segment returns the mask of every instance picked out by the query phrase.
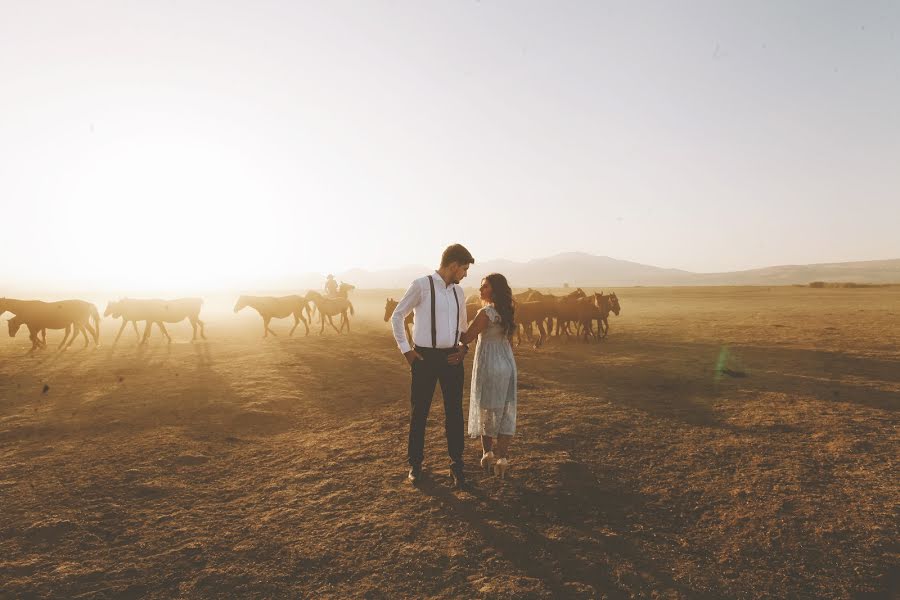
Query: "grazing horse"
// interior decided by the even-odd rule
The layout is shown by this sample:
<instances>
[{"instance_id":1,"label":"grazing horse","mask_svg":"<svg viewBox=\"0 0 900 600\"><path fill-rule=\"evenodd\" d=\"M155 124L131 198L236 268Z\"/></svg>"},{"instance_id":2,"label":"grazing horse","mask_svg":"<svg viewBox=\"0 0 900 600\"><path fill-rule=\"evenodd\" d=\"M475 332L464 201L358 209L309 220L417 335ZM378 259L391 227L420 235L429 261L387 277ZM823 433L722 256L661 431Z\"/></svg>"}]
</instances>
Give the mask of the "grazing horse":
<instances>
[{"instance_id":1,"label":"grazing horse","mask_svg":"<svg viewBox=\"0 0 900 600\"><path fill-rule=\"evenodd\" d=\"M386 322L390 321L392 315L399 302L392 298L388 298L385 305L385 310L384 321ZM414 315L412 312L404 319L404 327L408 339L412 341L412 337L410 327L414 321Z\"/></svg>"},{"instance_id":2,"label":"grazing horse","mask_svg":"<svg viewBox=\"0 0 900 600\"><path fill-rule=\"evenodd\" d=\"M234 312L236 313L248 306L256 310L263 319L264 329L264 339L270 333L277 336L275 332L269 328L269 324L272 318L285 318L293 315L294 324L289 333L291 337L299 323L303 322L305 329L305 335L309 335L309 323L303 314L304 310L309 313L309 301L302 296L294 295L279 297L241 295L234 307Z\"/></svg>"},{"instance_id":3,"label":"grazing horse","mask_svg":"<svg viewBox=\"0 0 900 600\"><path fill-rule=\"evenodd\" d=\"M304 299L314 304L319 313L321 325L319 335L324 334L325 323L326 319L339 335L341 334L346 324L348 334L350 331L350 325L348 311L350 315L354 315L354 309L352 304L347 297L347 292L354 287L352 285L342 283L339 292L344 294L340 297L327 298L315 291L309 291ZM341 325L340 330L335 326L331 317L341 314Z\"/></svg>"},{"instance_id":4,"label":"grazing horse","mask_svg":"<svg viewBox=\"0 0 900 600\"><path fill-rule=\"evenodd\" d=\"M22 324L27 326L29 333L29 338L33 345L27 354L31 354L37 349L46 348L46 328L38 328L30 322L26 322L24 317L19 316L15 316L8 320L8 331L10 337L15 337ZM65 335L63 340L58 349L60 349L70 334L73 323L69 323L64 326L65 331ZM43 341L38 335L43 332ZM85 334L86 344L89 337ZM72 336L73 341L75 336Z\"/></svg>"},{"instance_id":5,"label":"grazing horse","mask_svg":"<svg viewBox=\"0 0 900 600\"><path fill-rule=\"evenodd\" d=\"M0 302L0 315L7 311L14 313L15 317L9 321L9 334L13 338L22 324L27 325L32 343L32 352L37 348L46 346L46 329L64 329L66 333L59 347L69 348L79 333L85 337L85 348L90 341L89 332L95 344L99 346L100 317L96 307L92 304L81 300L67 300L49 303L36 300L21 300L2 298ZM74 327L74 333L66 345L70 332ZM43 341L38 338L38 332L43 332Z\"/></svg>"},{"instance_id":6,"label":"grazing horse","mask_svg":"<svg viewBox=\"0 0 900 600\"><path fill-rule=\"evenodd\" d=\"M145 321L146 325L140 344L146 343L152 330L152 324L156 324L170 343L172 339L165 327L165 323L177 323L189 319L193 332L192 342L197 339L198 327L201 338L205 340L205 323L198 317L203 303L202 298L184 298L172 300L152 299L136 299L126 298L118 301L108 302L107 312L115 318L121 317L123 321L115 341L117 341L128 322Z\"/></svg>"}]
</instances>

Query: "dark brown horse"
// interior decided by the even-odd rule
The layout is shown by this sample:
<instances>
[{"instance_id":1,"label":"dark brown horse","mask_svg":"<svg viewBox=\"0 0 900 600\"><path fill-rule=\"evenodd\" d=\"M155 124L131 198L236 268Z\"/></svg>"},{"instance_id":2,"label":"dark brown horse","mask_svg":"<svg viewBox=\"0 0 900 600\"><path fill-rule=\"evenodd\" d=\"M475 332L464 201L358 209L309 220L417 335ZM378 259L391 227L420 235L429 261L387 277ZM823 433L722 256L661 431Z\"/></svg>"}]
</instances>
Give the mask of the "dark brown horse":
<instances>
[{"instance_id":1,"label":"dark brown horse","mask_svg":"<svg viewBox=\"0 0 900 600\"><path fill-rule=\"evenodd\" d=\"M601 319L598 323L598 329L602 328L602 337L606 337L609 330L608 317L610 312L618 316L621 310L618 298L614 292L604 296L602 290L599 294L595 294L595 301L602 315Z\"/></svg>"}]
</instances>

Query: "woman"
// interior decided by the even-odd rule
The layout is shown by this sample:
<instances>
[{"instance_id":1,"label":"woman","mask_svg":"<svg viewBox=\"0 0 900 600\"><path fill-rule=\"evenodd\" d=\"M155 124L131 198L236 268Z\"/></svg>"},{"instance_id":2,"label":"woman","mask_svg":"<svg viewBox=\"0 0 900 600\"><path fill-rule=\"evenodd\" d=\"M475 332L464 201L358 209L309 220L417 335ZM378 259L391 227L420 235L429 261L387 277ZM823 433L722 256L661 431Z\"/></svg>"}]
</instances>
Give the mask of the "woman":
<instances>
[{"instance_id":1,"label":"woman","mask_svg":"<svg viewBox=\"0 0 900 600\"><path fill-rule=\"evenodd\" d=\"M461 337L461 341L467 344L477 338L472 378L469 411L468 432L471 437L481 437L483 448L482 467L489 471L492 467L497 477L504 478L508 466L508 450L511 439L515 432L516 410L517 371L510 340L516 328L514 321L514 308L511 290L503 274L493 273L484 278L480 288L480 296L483 306L476 314L467 331Z\"/></svg>"}]
</instances>

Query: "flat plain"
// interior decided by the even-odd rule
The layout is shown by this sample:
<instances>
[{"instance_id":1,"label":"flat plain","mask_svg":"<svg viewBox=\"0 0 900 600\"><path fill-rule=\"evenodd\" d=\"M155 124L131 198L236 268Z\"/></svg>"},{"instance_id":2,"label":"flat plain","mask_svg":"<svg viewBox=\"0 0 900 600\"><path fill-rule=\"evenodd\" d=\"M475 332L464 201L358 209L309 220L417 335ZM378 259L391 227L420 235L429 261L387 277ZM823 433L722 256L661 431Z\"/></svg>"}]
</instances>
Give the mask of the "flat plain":
<instances>
[{"instance_id":1,"label":"flat plain","mask_svg":"<svg viewBox=\"0 0 900 600\"><path fill-rule=\"evenodd\" d=\"M899 593L900 439L900 286L852 289L786 287L617 289L623 313L610 319L610 335L599 344L553 339L538 351L524 344L515 350L519 371L519 421L508 480L500 481L478 470L479 443L467 438L468 491L450 490L439 391L429 419L425 482L418 490L404 480L410 373L382 318L385 298L401 291L355 291L353 332L287 336L287 321L273 322L279 337L262 339L261 320L247 310L235 316L224 306L206 311L208 341L192 343L188 324L169 326L175 342L167 345L157 333L141 348L129 329L113 347L116 324L105 318L101 347L27 355L27 335L0 340L0 597L135 598L277 597L342 598L715 598L880 598ZM51 348L62 333L49 332Z\"/></svg>"}]
</instances>

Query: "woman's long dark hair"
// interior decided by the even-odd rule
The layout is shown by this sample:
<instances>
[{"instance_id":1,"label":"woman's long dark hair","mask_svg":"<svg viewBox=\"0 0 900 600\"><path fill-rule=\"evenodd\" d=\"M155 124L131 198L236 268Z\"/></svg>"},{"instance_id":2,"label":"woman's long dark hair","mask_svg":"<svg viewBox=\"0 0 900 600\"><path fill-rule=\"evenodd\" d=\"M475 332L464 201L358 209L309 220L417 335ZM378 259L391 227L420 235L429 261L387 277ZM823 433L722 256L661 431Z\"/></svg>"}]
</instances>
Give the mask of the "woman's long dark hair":
<instances>
[{"instance_id":1,"label":"woman's long dark hair","mask_svg":"<svg viewBox=\"0 0 900 600\"><path fill-rule=\"evenodd\" d=\"M512 296L512 292L504 275L497 273L491 273L484 278L490 283L492 291L492 300L495 308L501 316L501 323L507 336L511 336L514 333L516 326L514 319L515 308Z\"/></svg>"}]
</instances>

